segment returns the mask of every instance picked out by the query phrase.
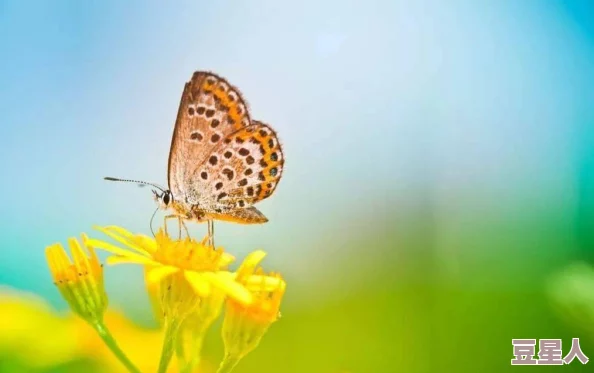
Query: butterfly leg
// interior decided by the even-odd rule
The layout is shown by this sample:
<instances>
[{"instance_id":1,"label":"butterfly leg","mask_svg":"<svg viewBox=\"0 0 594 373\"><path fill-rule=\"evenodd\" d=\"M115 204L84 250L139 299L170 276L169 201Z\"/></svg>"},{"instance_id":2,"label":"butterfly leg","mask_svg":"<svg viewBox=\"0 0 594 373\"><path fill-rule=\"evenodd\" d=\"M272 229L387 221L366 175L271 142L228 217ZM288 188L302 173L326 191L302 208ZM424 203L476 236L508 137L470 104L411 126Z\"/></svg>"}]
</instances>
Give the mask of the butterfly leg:
<instances>
[{"instance_id":1,"label":"butterfly leg","mask_svg":"<svg viewBox=\"0 0 594 373\"><path fill-rule=\"evenodd\" d=\"M181 240L182 228L182 221L181 217L178 216L178 240Z\"/></svg>"},{"instance_id":2,"label":"butterfly leg","mask_svg":"<svg viewBox=\"0 0 594 373\"><path fill-rule=\"evenodd\" d=\"M171 214L173 215L168 215L164 217L164 230L166 235L168 236L167 223L168 220L173 218L177 218L179 216Z\"/></svg>"},{"instance_id":3,"label":"butterfly leg","mask_svg":"<svg viewBox=\"0 0 594 373\"><path fill-rule=\"evenodd\" d=\"M188 230L187 226L182 218L180 216L179 220L180 230L180 240L181 238L181 227L183 226L184 229L188 238L190 238L189 230Z\"/></svg>"},{"instance_id":4,"label":"butterfly leg","mask_svg":"<svg viewBox=\"0 0 594 373\"><path fill-rule=\"evenodd\" d=\"M214 221L209 219L208 221L207 219L208 229L209 244L213 249L215 248L214 239Z\"/></svg>"}]
</instances>

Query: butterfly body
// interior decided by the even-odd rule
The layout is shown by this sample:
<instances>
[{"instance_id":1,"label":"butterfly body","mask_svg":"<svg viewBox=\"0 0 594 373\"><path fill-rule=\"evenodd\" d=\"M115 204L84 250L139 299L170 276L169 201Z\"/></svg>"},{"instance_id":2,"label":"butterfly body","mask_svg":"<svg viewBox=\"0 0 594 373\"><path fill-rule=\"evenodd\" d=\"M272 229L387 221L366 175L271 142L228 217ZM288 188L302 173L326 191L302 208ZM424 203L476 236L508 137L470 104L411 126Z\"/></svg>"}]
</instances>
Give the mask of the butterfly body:
<instances>
[{"instance_id":1,"label":"butterfly body","mask_svg":"<svg viewBox=\"0 0 594 373\"><path fill-rule=\"evenodd\" d=\"M160 205L182 219L198 222L217 220L245 224L261 224L269 220L252 205L272 195L282 175L284 164L284 155L275 131L268 125L250 118L247 106L238 89L216 74L198 71L194 73L191 80L185 84L172 139L168 167L168 190L156 195Z\"/></svg>"}]
</instances>

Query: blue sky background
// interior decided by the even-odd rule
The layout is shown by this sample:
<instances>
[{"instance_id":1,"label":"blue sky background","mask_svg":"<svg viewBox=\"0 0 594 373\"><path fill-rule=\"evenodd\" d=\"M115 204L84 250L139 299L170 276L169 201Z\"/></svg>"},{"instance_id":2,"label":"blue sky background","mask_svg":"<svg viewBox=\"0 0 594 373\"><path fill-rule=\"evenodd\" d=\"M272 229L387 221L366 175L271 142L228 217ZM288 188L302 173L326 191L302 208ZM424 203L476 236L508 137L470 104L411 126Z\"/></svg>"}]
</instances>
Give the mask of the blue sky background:
<instances>
[{"instance_id":1,"label":"blue sky background","mask_svg":"<svg viewBox=\"0 0 594 373\"><path fill-rule=\"evenodd\" d=\"M490 249L473 248L460 232L482 216L500 222L519 212L546 213L553 211L566 230L559 247L578 250L580 201L593 200L587 186L594 186L594 112L594 7L590 1L326 1L280 2L259 0L247 2L178 2L174 7L146 1L61 2L0 1L0 123L4 131L0 149L2 212L0 216L0 283L58 298L49 281L43 251L48 244L91 229L94 224L116 224L148 233L148 222L154 207L149 190L104 182L102 176L130 177L165 184L168 149L183 85L197 69L214 70L239 87L249 103L253 117L270 123L279 133L287 155L286 172L273 197L259 205L271 222L261 226L218 225L219 242L241 257L250 250L261 247L270 252L267 264L292 276L315 277L340 256L340 246L355 234L372 236L393 228L388 217L396 213L402 220L417 204L431 206L435 237L434 248L443 272L461 276L461 261L486 262L493 259ZM128 270L114 269L111 282L132 278ZM122 299L127 287L114 288L115 303ZM510 241L499 250L515 250L517 241ZM521 221L510 221L520 233L525 227ZM129 286L140 286L138 275ZM367 255L384 255L367 248ZM193 228L202 235L206 227Z\"/></svg>"}]
</instances>

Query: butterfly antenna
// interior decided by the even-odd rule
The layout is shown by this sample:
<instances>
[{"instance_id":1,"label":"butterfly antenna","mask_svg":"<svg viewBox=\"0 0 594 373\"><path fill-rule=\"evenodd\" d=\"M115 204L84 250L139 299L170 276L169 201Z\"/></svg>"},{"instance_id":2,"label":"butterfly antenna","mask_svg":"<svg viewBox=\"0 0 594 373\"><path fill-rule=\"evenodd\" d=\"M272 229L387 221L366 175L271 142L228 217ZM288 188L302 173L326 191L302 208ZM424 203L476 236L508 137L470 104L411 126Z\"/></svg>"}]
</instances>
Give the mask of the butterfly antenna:
<instances>
[{"instance_id":1,"label":"butterfly antenna","mask_svg":"<svg viewBox=\"0 0 594 373\"><path fill-rule=\"evenodd\" d=\"M153 237L157 237L156 236L153 230L153 220L156 214L159 209L160 208L157 208L152 215L150 221L150 228L151 232L153 235Z\"/></svg>"},{"instance_id":2,"label":"butterfly antenna","mask_svg":"<svg viewBox=\"0 0 594 373\"><path fill-rule=\"evenodd\" d=\"M127 182L140 184L138 185L142 187L148 185L158 188L162 192L166 191L164 190L166 189L162 187L153 183L151 183L143 181L134 180L126 179L122 179L111 177L104 177L104 180L122 182Z\"/></svg>"}]
</instances>

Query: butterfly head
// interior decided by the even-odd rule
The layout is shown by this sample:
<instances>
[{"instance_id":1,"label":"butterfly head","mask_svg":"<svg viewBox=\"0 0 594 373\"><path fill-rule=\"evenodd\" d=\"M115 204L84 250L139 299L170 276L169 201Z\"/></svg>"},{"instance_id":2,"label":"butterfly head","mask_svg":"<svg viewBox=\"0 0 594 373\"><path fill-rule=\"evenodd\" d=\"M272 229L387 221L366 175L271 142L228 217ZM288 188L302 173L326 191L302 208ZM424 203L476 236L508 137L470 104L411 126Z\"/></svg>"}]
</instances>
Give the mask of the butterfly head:
<instances>
[{"instance_id":1,"label":"butterfly head","mask_svg":"<svg viewBox=\"0 0 594 373\"><path fill-rule=\"evenodd\" d=\"M158 191L153 189L152 191L154 195L154 199L157 204L160 208L165 210L169 208L171 205L173 201L173 197L171 191L169 190Z\"/></svg>"}]
</instances>

